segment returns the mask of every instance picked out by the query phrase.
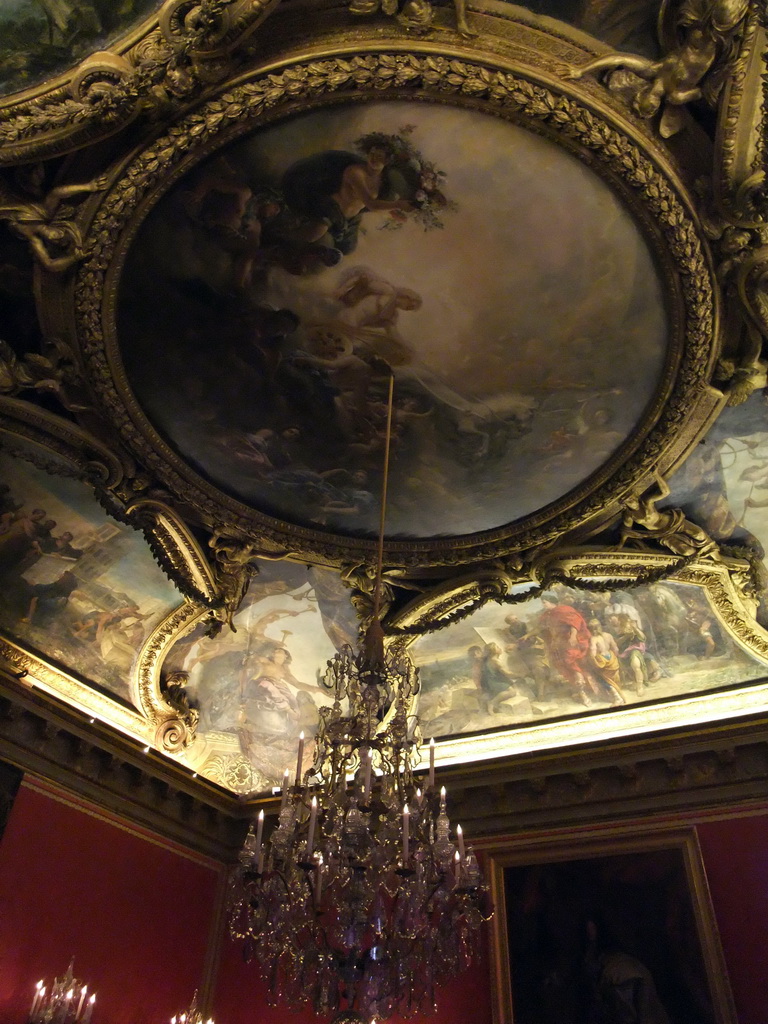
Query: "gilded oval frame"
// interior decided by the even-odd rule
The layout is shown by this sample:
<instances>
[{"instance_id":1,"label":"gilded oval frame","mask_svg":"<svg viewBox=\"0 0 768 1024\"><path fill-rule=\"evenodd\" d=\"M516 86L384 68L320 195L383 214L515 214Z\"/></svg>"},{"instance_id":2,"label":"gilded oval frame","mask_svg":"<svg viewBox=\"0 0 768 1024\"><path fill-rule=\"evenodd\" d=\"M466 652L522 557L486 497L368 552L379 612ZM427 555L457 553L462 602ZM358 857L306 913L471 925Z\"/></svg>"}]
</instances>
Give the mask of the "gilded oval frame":
<instances>
[{"instance_id":1,"label":"gilded oval frame","mask_svg":"<svg viewBox=\"0 0 768 1024\"><path fill-rule=\"evenodd\" d=\"M205 480L162 441L141 410L128 385L119 355L114 315L121 262L146 213L193 165L234 139L285 118L320 106L374 99L430 101L471 108L515 122L578 153L614 190L630 209L650 245L668 289L666 297L671 336L663 378L639 432L582 484L549 506L509 525L467 536L387 541L387 562L404 567L470 564L553 543L560 537L616 518L621 497L638 488L654 468L664 473L681 460L720 406L723 396L707 385L720 343L714 275L695 215L666 153L643 129L584 89L564 85L540 70L514 65L495 54L476 59L460 58L434 45L397 42L383 48L370 41L370 49L313 56L299 55L251 72L128 158L94 214L86 242L88 252L73 285L76 330L89 374L106 416L116 425L125 443L199 521L211 529L222 523L259 543L263 549L329 565L371 560L374 541L293 524L262 513L230 497Z\"/></svg>"}]
</instances>

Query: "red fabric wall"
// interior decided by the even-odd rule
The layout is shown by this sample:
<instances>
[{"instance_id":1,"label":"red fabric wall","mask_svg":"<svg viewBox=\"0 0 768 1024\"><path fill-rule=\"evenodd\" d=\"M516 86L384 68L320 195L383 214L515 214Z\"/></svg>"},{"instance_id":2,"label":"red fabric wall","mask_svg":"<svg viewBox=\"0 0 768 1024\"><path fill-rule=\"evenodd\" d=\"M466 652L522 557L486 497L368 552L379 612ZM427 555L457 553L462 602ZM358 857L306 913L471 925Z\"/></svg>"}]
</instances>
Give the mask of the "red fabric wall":
<instances>
[{"instance_id":1,"label":"red fabric wall","mask_svg":"<svg viewBox=\"0 0 768 1024\"><path fill-rule=\"evenodd\" d=\"M768 975L768 814L699 824L697 829L717 923L738 1015L739 1024L765 1024L768 1020L768 992L766 986Z\"/></svg>"},{"instance_id":2,"label":"red fabric wall","mask_svg":"<svg viewBox=\"0 0 768 1024\"><path fill-rule=\"evenodd\" d=\"M93 1020L95 1024L162 1024L187 1007L202 978L220 871L219 865L185 855L181 849L149 833L123 827L114 819L49 787L22 784L0 846L0 1022L25 1022L36 981L64 973L73 954L76 973L97 995Z\"/></svg>"},{"instance_id":3,"label":"red fabric wall","mask_svg":"<svg viewBox=\"0 0 768 1024\"><path fill-rule=\"evenodd\" d=\"M37 979L63 972L74 953L77 972L98 994L94 1024L163 1024L187 1005L203 977L221 876L220 867L141 830L123 827L118 821L47 786L23 784L0 846L0 1023L22 1023ZM740 1024L767 1024L768 1010L764 981L768 959L768 812L757 815L699 821L697 828ZM224 937L213 1009L218 1024L320 1024L310 1012L295 1014L266 1006L264 988L253 965L242 963L240 945ZM490 1024L492 1017L488 954L482 947L475 966L440 990L437 1015L415 1018L421 1024Z\"/></svg>"}]
</instances>

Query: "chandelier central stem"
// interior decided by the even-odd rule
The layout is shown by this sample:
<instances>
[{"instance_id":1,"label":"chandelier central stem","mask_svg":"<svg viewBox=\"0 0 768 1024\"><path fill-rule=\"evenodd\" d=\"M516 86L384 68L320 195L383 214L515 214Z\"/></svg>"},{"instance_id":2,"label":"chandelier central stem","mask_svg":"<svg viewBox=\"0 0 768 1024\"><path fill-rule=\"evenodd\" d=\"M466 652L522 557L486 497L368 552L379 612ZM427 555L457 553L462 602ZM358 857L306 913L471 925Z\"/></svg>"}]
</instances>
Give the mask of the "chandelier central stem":
<instances>
[{"instance_id":1,"label":"chandelier central stem","mask_svg":"<svg viewBox=\"0 0 768 1024\"><path fill-rule=\"evenodd\" d=\"M373 607L373 621L378 621L380 617L381 591L383 570L383 560L385 525L387 505L393 407L394 374L390 374L388 388L386 433L385 438L379 531Z\"/></svg>"}]
</instances>

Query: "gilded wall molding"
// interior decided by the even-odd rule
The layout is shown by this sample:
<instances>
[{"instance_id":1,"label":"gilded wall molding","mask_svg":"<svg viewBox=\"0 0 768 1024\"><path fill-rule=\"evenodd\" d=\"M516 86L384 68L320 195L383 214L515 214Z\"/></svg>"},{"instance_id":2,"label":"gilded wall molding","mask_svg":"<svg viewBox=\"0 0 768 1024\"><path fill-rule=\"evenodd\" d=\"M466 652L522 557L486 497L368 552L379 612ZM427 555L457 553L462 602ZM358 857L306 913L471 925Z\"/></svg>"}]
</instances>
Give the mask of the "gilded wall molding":
<instances>
[{"instance_id":1,"label":"gilded wall molding","mask_svg":"<svg viewBox=\"0 0 768 1024\"><path fill-rule=\"evenodd\" d=\"M624 450L601 470L599 483L580 488L546 515L537 514L514 526L461 539L388 543L388 561L407 570L425 562L450 568L545 544L587 523L605 522L618 515L620 499L653 470L677 464L723 403L720 393L707 386L719 338L716 295L710 262L687 196L670 170L667 155L648 137L587 94L578 96L540 80L528 70L515 72L495 55L482 62L452 57L424 42L420 49L368 52L308 60L288 60L282 70L253 75L191 115L133 157L101 201L88 232L89 255L77 271L73 292L78 335L91 384L100 401L100 409L143 465L166 485L196 523L213 533L223 521L231 532L255 543L266 557L292 556L330 565L369 560L373 542L333 536L278 521L228 498L197 476L150 428L129 391L117 355L113 312L120 262L139 223L154 200L198 160L230 140L285 113L351 97L409 98L465 104L523 123L584 156L595 170L609 178L646 228L672 290L668 298L675 337L669 373L675 384L658 397L647 421L632 442L629 456Z\"/></svg>"}]
</instances>

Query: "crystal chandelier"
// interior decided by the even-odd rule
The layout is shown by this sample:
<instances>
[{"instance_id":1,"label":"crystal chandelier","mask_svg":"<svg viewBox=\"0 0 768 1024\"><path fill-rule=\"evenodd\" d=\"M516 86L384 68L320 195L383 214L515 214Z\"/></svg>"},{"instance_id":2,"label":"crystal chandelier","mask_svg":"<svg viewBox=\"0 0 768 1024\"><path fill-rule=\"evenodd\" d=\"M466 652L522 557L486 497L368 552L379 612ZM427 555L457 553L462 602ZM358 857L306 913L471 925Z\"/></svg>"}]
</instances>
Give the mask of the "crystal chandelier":
<instances>
[{"instance_id":1,"label":"crystal chandelier","mask_svg":"<svg viewBox=\"0 0 768 1024\"><path fill-rule=\"evenodd\" d=\"M172 1016L170 1024L214 1024L213 1018L209 1018L204 1022L202 1013L198 1008L198 993L195 991L189 1010L178 1015Z\"/></svg>"},{"instance_id":2,"label":"crystal chandelier","mask_svg":"<svg viewBox=\"0 0 768 1024\"><path fill-rule=\"evenodd\" d=\"M493 913L472 846L465 846L460 826L452 836L444 788L436 790L433 741L430 745L429 771L422 791L412 769L421 742L417 720L408 713L419 686L418 674L405 654L385 653L379 614L387 472L386 458L373 619L359 654L346 645L329 661L322 684L333 694L333 704L321 709L314 762L303 774L304 739L300 738L294 787L284 780L278 825L264 842L264 811L250 829L231 882L230 926L233 937L244 940L246 959L255 959L268 980L269 1000L296 1006L309 1001L318 1014L346 1009L335 1021L386 1019L394 1013L404 1016L435 1009L435 985L470 965L474 933Z\"/></svg>"},{"instance_id":3,"label":"crystal chandelier","mask_svg":"<svg viewBox=\"0 0 768 1024\"><path fill-rule=\"evenodd\" d=\"M87 986L75 978L73 973L74 961L72 959L65 975L55 979L49 987L43 980L37 982L31 1007L27 1019L29 1024L90 1024L96 998L93 992L89 997Z\"/></svg>"}]
</instances>

